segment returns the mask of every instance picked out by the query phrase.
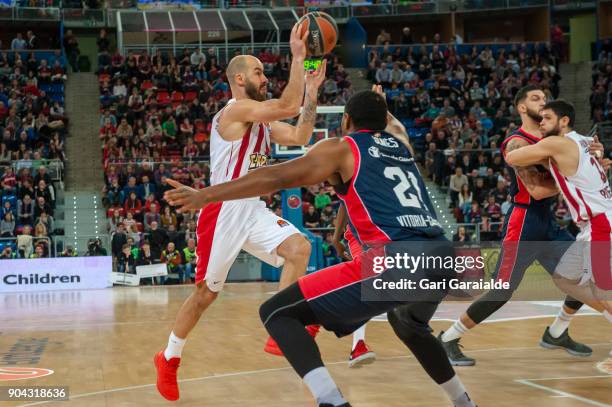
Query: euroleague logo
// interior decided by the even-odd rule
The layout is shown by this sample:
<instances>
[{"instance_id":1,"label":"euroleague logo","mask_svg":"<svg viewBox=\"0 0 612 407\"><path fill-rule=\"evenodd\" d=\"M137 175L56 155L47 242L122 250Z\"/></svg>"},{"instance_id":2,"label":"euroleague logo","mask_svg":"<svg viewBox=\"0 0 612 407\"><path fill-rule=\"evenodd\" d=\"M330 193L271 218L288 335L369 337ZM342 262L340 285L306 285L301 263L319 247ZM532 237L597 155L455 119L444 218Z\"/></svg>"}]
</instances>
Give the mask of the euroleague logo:
<instances>
[{"instance_id":1,"label":"euroleague logo","mask_svg":"<svg viewBox=\"0 0 612 407\"><path fill-rule=\"evenodd\" d=\"M25 367L16 367L0 366L0 382L5 381L20 380L37 378L47 376L52 374L55 372L52 370L43 368Z\"/></svg>"},{"instance_id":2,"label":"euroleague logo","mask_svg":"<svg viewBox=\"0 0 612 407\"><path fill-rule=\"evenodd\" d=\"M301 198L296 195L290 195L287 199L287 203L290 208L295 209L299 208L301 205Z\"/></svg>"}]
</instances>

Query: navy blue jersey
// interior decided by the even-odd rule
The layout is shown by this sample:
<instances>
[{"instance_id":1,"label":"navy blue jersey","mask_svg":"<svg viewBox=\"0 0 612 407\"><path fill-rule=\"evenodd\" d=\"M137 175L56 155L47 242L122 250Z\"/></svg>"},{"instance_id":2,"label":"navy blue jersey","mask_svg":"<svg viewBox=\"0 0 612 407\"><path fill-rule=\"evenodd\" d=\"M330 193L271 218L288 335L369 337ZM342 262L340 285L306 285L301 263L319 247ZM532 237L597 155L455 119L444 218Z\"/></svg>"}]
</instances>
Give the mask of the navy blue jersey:
<instances>
[{"instance_id":1,"label":"navy blue jersey","mask_svg":"<svg viewBox=\"0 0 612 407\"><path fill-rule=\"evenodd\" d=\"M545 198L541 200L537 200L531 197L527 189L521 180L516 174L514 168L507 166L508 168L511 180L509 190L513 203L521 205L547 209L550 207L553 198ZM503 157L505 157L505 149L508 142L516 137L524 140L531 144L535 144L540 141L540 139L526 132L521 127L511 133L503 142L500 148ZM539 171L549 173L546 169L540 166L537 166Z\"/></svg>"},{"instance_id":2,"label":"navy blue jersey","mask_svg":"<svg viewBox=\"0 0 612 407\"><path fill-rule=\"evenodd\" d=\"M349 219L349 225L356 238L363 244L369 245L376 243L442 236L444 232L437 219L436 214L414 159L407 146L388 133L365 131L361 130L344 138L351 147L355 162L354 174L346 191L338 191L346 206Z\"/></svg>"}]
</instances>

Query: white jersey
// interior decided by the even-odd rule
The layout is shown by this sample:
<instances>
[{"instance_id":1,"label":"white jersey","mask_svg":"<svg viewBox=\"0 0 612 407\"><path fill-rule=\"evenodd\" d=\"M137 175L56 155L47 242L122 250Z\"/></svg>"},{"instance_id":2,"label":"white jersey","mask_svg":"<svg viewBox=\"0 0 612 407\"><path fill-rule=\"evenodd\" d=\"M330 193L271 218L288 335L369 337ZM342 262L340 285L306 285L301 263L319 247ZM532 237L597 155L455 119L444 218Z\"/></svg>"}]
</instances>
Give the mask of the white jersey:
<instances>
[{"instance_id":1,"label":"white jersey","mask_svg":"<svg viewBox=\"0 0 612 407\"><path fill-rule=\"evenodd\" d=\"M255 122L251 124L241 139L233 141L227 141L222 138L218 131L219 121L226 107L235 102L235 99L231 99L223 109L222 109L213 117L211 129L210 146L210 154L211 174L210 179L211 185L222 183L241 177L251 170L266 165L268 161L268 157L270 153L270 136L271 128L268 123L261 123Z\"/></svg>"},{"instance_id":2,"label":"white jersey","mask_svg":"<svg viewBox=\"0 0 612 407\"><path fill-rule=\"evenodd\" d=\"M576 142L579 152L579 163L576 173L571 176L563 176L551 159L550 164L550 171L561 191L569 207L573 220L582 228L593 222L594 218L602 219L599 215L612 220L612 192L605 172L599 163L589 152L589 146L593 142L592 138L583 136L573 131L564 136Z\"/></svg>"}]
</instances>

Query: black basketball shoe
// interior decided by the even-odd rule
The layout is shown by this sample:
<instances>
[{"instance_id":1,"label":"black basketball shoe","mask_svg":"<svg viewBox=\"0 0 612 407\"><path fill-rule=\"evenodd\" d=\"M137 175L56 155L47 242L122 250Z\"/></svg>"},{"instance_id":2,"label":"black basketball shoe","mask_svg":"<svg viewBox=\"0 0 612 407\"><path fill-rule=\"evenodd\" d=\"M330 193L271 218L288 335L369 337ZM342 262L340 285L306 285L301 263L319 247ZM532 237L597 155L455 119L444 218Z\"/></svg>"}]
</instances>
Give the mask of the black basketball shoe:
<instances>
[{"instance_id":1,"label":"black basketball shoe","mask_svg":"<svg viewBox=\"0 0 612 407\"><path fill-rule=\"evenodd\" d=\"M592 355L592 349L588 346L584 344L576 342L570 337L567 329L557 338L552 337L549 331L549 327L547 327L540 342L540 346L541 346L547 349L563 349L573 356L587 357Z\"/></svg>"},{"instance_id":2,"label":"black basketball shoe","mask_svg":"<svg viewBox=\"0 0 612 407\"><path fill-rule=\"evenodd\" d=\"M442 339L442 335L445 333L442 330L438 336L438 339L442 345L452 366L471 366L475 365L475 359L469 357L463 354L461 350L462 345L459 344L460 338L451 341L445 342Z\"/></svg>"}]
</instances>

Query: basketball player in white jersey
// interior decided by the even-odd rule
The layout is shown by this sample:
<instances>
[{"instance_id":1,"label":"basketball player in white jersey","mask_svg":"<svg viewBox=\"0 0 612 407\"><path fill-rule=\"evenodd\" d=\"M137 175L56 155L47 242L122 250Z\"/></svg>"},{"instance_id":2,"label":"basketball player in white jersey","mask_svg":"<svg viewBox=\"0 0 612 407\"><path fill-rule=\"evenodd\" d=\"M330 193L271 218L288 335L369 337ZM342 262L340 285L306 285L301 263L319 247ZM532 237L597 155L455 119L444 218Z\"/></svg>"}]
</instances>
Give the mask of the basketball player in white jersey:
<instances>
[{"instance_id":1,"label":"basketball player in white jersey","mask_svg":"<svg viewBox=\"0 0 612 407\"><path fill-rule=\"evenodd\" d=\"M292 60L289 81L279 99L266 100L268 80L265 76L262 63L255 56L241 55L233 58L228 65L226 71L233 98L213 118L210 144L211 160L211 185L219 184L242 176L251 170L266 165L272 142L287 146L301 146L309 143L315 123L318 89L325 79L325 60L317 71L306 74L304 68L307 32L301 38L296 25L292 31L290 41ZM298 229L266 208L264 202L256 198L209 204L201 210L198 221L197 242L196 288L179 311L166 349L156 354L154 361L157 369L157 388L162 396L171 401L178 399L177 371L186 337L199 320L202 314L217 297L223 286L231 266L242 249L274 266L284 265L280 283L280 289L287 287L305 273L310 255L310 244ZM271 337L266 346L268 353L282 354ZM295 126L280 122L298 115L303 101L303 112ZM169 180L171 186L181 185Z\"/></svg>"},{"instance_id":2,"label":"basketball player in white jersey","mask_svg":"<svg viewBox=\"0 0 612 407\"><path fill-rule=\"evenodd\" d=\"M604 314L607 319L612 322L612 291L612 192L604 167L608 167L610 160L599 161L589 153L589 146L593 143L593 138L583 136L572 130L575 114L574 106L562 100L556 100L546 104L540 113L542 118L540 128L545 138L538 143L509 152L506 156L507 164L518 167L539 164L548 167L570 210L573 220L581 229L576 241L563 256L555 271L554 280L557 285L569 294Z\"/></svg>"}]
</instances>

